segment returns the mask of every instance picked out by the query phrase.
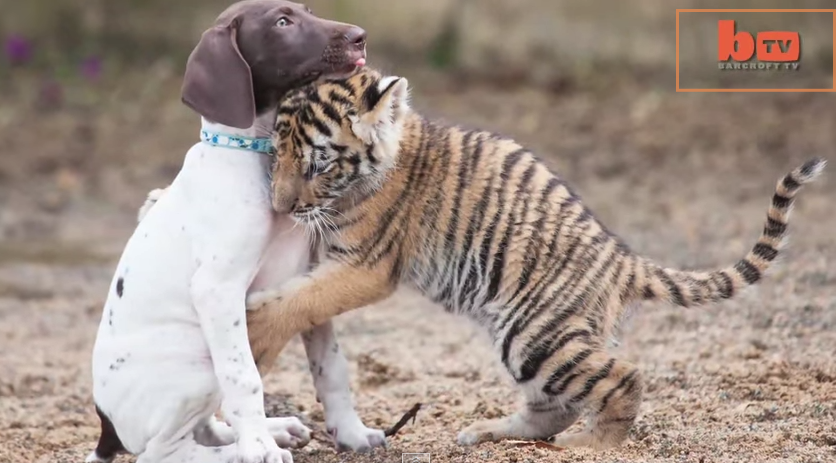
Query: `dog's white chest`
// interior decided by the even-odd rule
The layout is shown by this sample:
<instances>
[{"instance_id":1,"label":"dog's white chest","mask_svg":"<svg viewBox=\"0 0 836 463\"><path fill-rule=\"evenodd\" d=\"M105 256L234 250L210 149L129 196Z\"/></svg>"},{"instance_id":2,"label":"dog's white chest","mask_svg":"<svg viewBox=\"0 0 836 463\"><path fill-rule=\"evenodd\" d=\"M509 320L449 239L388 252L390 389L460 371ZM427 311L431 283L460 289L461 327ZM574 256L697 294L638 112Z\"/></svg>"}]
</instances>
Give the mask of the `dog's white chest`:
<instances>
[{"instance_id":1,"label":"dog's white chest","mask_svg":"<svg viewBox=\"0 0 836 463\"><path fill-rule=\"evenodd\" d=\"M297 226L289 216L283 215L277 215L273 219L269 244L262 258L259 270L250 288L250 292L273 288L294 277L307 271L310 263L310 243L307 234L302 226Z\"/></svg>"}]
</instances>

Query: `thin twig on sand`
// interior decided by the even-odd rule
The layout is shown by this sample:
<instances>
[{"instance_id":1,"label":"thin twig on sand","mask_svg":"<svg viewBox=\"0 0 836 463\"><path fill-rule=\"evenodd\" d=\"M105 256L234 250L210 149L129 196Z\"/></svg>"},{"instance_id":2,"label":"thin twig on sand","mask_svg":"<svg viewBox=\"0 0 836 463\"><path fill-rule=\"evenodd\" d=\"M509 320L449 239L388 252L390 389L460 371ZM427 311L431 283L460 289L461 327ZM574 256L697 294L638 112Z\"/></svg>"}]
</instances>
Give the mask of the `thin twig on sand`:
<instances>
[{"instance_id":1,"label":"thin twig on sand","mask_svg":"<svg viewBox=\"0 0 836 463\"><path fill-rule=\"evenodd\" d=\"M384 431L385 436L389 437L393 436L401 430L411 419L414 425L414 423L418 412L421 408L422 404L417 402L410 410L406 412L403 416L395 425L388 429Z\"/></svg>"}]
</instances>

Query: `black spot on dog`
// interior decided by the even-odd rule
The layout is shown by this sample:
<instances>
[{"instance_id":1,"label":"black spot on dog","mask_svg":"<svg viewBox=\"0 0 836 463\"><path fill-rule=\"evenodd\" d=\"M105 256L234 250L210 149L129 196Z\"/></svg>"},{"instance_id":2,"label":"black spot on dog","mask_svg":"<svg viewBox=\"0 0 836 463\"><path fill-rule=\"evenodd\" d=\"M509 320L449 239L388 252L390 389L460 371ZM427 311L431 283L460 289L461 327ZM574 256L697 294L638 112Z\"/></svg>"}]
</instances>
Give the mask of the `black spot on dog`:
<instances>
[{"instance_id":1,"label":"black spot on dog","mask_svg":"<svg viewBox=\"0 0 836 463\"><path fill-rule=\"evenodd\" d=\"M322 376L323 372L323 370L322 366L320 366L317 373L318 376Z\"/></svg>"},{"instance_id":2,"label":"black spot on dog","mask_svg":"<svg viewBox=\"0 0 836 463\"><path fill-rule=\"evenodd\" d=\"M110 365L109 368L110 370L115 371L119 369L125 362L125 358L121 357L117 358L115 362Z\"/></svg>"},{"instance_id":3,"label":"black spot on dog","mask_svg":"<svg viewBox=\"0 0 836 463\"><path fill-rule=\"evenodd\" d=\"M251 392L253 394L257 394L259 392L259 388L258 387L254 387Z\"/></svg>"},{"instance_id":4,"label":"black spot on dog","mask_svg":"<svg viewBox=\"0 0 836 463\"><path fill-rule=\"evenodd\" d=\"M238 320L236 320L233 324L233 326L238 327L240 325L241 321L240 319Z\"/></svg>"},{"instance_id":5,"label":"black spot on dog","mask_svg":"<svg viewBox=\"0 0 836 463\"><path fill-rule=\"evenodd\" d=\"M121 277L117 280L116 287L116 292L117 296L121 298L123 296L124 290L124 279L125 278Z\"/></svg>"}]
</instances>

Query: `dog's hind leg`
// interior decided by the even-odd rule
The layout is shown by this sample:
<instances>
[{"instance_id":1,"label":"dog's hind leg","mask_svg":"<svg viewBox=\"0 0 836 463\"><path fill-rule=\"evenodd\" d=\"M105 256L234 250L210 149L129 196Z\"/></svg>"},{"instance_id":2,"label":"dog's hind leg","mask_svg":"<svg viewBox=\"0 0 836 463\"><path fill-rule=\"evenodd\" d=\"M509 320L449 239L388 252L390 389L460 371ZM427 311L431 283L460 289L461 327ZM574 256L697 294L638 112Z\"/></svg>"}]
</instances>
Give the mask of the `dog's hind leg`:
<instances>
[{"instance_id":1,"label":"dog's hind leg","mask_svg":"<svg viewBox=\"0 0 836 463\"><path fill-rule=\"evenodd\" d=\"M197 428L194 433L194 437L197 443L204 446L215 447L230 445L234 443L236 439L236 435L233 429L225 423L212 416L207 422L205 426Z\"/></svg>"},{"instance_id":2,"label":"dog's hind leg","mask_svg":"<svg viewBox=\"0 0 836 463\"><path fill-rule=\"evenodd\" d=\"M127 453L121 441L117 435L114 427L111 421L101 410L97 405L96 412L99 417L101 425L101 432L96 449L87 456L84 463L110 463L118 453Z\"/></svg>"},{"instance_id":3,"label":"dog's hind leg","mask_svg":"<svg viewBox=\"0 0 836 463\"><path fill-rule=\"evenodd\" d=\"M276 417L267 419L267 427L270 434L279 446L285 448L301 448L309 443L311 436L310 431L297 417ZM233 429L225 423L212 416L205 425L195 431L195 439L200 445L211 446L220 446L232 444L236 441L236 435Z\"/></svg>"},{"instance_id":4,"label":"dog's hind leg","mask_svg":"<svg viewBox=\"0 0 836 463\"><path fill-rule=\"evenodd\" d=\"M303 447L309 443L311 439L311 432L297 417L267 417L267 430L281 448L299 448Z\"/></svg>"},{"instance_id":5,"label":"dog's hind leg","mask_svg":"<svg viewBox=\"0 0 836 463\"><path fill-rule=\"evenodd\" d=\"M240 453L240 447L236 443L219 446L205 446L200 444L191 436L187 436L177 441L163 445L159 445L150 441L145 452L138 456L136 463L228 463L232 462L251 463L293 463L292 457L289 451L281 449L279 453L270 453L264 456L264 460L248 458Z\"/></svg>"}]
</instances>

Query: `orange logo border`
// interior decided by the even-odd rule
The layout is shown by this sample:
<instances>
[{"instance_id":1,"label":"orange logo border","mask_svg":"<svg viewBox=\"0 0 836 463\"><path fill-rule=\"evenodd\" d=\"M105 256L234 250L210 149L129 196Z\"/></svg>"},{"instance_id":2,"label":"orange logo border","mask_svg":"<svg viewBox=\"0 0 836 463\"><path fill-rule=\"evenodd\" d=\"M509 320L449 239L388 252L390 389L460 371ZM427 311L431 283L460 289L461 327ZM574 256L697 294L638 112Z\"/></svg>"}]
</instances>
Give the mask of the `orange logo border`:
<instances>
[{"instance_id":1,"label":"orange logo border","mask_svg":"<svg viewBox=\"0 0 836 463\"><path fill-rule=\"evenodd\" d=\"M836 9L676 9L676 92L784 92L836 92ZM684 89L680 87L680 13L701 13L709 12L718 13L735 13L764 12L777 13L781 12L790 13L797 13L801 12L814 13L831 13L833 16L833 80L833 88L817 89L704 89Z\"/></svg>"}]
</instances>

